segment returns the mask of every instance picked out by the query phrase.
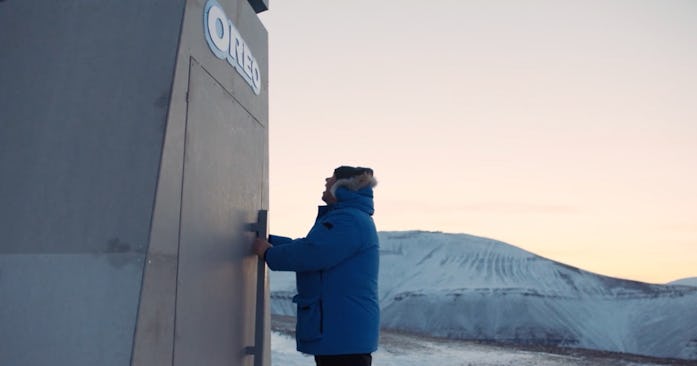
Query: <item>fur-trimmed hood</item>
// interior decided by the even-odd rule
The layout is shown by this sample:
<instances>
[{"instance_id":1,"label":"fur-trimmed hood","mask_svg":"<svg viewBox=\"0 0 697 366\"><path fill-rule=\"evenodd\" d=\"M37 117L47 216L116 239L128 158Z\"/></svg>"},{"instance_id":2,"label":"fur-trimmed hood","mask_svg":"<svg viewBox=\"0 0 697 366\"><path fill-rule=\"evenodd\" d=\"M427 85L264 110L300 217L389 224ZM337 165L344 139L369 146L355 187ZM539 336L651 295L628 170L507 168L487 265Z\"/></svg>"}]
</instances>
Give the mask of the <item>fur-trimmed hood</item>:
<instances>
[{"instance_id":1,"label":"fur-trimmed hood","mask_svg":"<svg viewBox=\"0 0 697 366\"><path fill-rule=\"evenodd\" d=\"M330 210L340 210L346 208L351 208L359 210L371 216L375 213L373 197L373 190L371 186L366 186L355 191L343 186L336 188L335 195L337 202L331 205Z\"/></svg>"},{"instance_id":2,"label":"fur-trimmed hood","mask_svg":"<svg viewBox=\"0 0 697 366\"><path fill-rule=\"evenodd\" d=\"M373 188L377 185L377 181L375 177L367 172L349 178L340 179L335 182L330 189L330 193L336 198L336 190L340 187L344 187L352 191L357 191L366 187Z\"/></svg>"}]
</instances>

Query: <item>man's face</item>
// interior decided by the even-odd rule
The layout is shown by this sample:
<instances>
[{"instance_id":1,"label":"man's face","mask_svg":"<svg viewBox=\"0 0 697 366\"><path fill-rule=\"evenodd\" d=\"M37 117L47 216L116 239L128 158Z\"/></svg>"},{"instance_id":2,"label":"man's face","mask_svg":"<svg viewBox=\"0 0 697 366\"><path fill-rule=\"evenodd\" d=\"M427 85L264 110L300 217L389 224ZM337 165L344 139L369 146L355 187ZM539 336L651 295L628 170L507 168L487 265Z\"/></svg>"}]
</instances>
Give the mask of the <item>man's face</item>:
<instances>
[{"instance_id":1,"label":"man's face","mask_svg":"<svg viewBox=\"0 0 697 366\"><path fill-rule=\"evenodd\" d=\"M336 202L336 198L331 194L330 190L336 181L336 177L332 175L331 177L325 178L325 191L323 192L322 199L325 203L330 204L332 204Z\"/></svg>"}]
</instances>

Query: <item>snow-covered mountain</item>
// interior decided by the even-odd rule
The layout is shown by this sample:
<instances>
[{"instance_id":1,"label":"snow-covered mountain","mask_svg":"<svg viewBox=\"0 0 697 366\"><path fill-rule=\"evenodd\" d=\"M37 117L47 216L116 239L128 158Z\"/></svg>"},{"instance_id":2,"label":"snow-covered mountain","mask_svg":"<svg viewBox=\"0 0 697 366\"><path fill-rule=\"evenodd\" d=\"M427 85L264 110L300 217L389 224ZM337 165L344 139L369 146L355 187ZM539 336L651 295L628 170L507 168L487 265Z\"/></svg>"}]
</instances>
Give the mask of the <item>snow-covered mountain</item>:
<instances>
[{"instance_id":1,"label":"snow-covered mountain","mask_svg":"<svg viewBox=\"0 0 697 366\"><path fill-rule=\"evenodd\" d=\"M697 277L691 277L689 278L685 278L673 281L667 284L672 285L680 285L697 287Z\"/></svg>"},{"instance_id":2,"label":"snow-covered mountain","mask_svg":"<svg viewBox=\"0 0 697 366\"><path fill-rule=\"evenodd\" d=\"M471 235L410 231L406 232L381 232L381 271L379 280L383 327L448 338L488 340L527 344L542 344L585 348L673 358L697 359L697 288L685 286L656 285L602 276L544 258L502 242ZM293 273L271 272L272 313L294 315L294 306L290 300L296 289Z\"/></svg>"}]
</instances>

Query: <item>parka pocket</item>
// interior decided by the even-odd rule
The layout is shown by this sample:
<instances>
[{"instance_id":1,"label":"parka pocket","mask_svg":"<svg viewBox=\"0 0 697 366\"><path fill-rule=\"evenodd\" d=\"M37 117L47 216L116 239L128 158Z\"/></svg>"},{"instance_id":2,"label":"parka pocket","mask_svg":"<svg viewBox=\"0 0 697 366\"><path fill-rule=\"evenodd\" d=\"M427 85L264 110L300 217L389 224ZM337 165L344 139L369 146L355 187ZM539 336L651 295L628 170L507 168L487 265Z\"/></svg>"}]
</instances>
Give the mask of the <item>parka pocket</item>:
<instances>
[{"instance_id":1,"label":"parka pocket","mask_svg":"<svg viewBox=\"0 0 697 366\"><path fill-rule=\"evenodd\" d=\"M297 315L296 332L298 340L305 341L314 341L322 338L323 326L323 319L322 302L319 297L309 298L302 298L296 295L293 300L297 305Z\"/></svg>"}]
</instances>

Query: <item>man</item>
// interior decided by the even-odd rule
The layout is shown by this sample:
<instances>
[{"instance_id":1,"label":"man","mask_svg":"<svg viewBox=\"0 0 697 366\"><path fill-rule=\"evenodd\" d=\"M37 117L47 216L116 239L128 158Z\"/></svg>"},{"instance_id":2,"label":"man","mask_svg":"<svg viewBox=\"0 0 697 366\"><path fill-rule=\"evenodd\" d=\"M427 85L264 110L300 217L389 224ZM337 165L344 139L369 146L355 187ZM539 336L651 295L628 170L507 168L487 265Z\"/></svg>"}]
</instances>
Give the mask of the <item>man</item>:
<instances>
[{"instance_id":1,"label":"man","mask_svg":"<svg viewBox=\"0 0 697 366\"><path fill-rule=\"evenodd\" d=\"M326 181L322 199L327 205L321 206L315 223L305 238L294 239L271 235L268 242L258 238L253 245L254 252L265 260L271 270L296 271L297 295L292 299L297 305L296 339L298 352L315 355L316 366L371 366L372 354L377 348L379 333L379 314L378 287L379 249L378 237L373 219L373 188L377 183L371 168L340 166Z\"/></svg>"}]
</instances>

